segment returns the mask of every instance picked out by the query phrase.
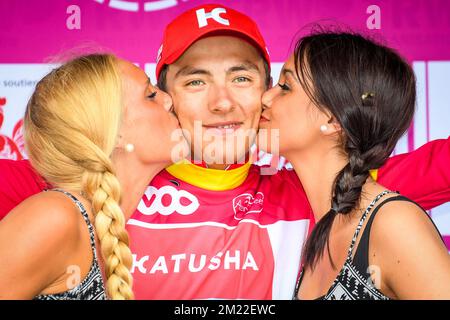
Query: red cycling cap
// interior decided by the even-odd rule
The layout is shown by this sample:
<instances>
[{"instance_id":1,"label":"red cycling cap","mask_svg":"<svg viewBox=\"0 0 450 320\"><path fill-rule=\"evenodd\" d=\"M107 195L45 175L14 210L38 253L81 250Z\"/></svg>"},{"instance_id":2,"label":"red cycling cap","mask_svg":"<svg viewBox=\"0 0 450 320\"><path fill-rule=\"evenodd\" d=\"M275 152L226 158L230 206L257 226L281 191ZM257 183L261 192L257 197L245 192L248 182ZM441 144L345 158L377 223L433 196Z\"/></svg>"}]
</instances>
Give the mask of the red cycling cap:
<instances>
[{"instance_id":1,"label":"red cycling cap","mask_svg":"<svg viewBox=\"0 0 450 320\"><path fill-rule=\"evenodd\" d=\"M162 44L158 52L156 71L156 77L158 78L163 67L174 62L196 41L208 35L216 34L225 35L234 35L247 41L259 50L270 67L270 60L267 48L264 40L255 22L247 16L237 11L219 4L206 4L191 9L178 16L166 27L163 38Z\"/></svg>"}]
</instances>

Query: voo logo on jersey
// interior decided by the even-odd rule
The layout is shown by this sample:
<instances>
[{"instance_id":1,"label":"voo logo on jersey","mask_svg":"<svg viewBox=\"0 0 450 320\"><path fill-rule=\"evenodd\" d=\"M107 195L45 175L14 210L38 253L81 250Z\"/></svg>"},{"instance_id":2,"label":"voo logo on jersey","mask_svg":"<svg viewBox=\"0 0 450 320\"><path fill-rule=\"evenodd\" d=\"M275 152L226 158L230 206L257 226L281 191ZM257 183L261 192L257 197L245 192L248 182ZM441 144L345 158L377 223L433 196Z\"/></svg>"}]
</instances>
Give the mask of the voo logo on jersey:
<instances>
[{"instance_id":1,"label":"voo logo on jersey","mask_svg":"<svg viewBox=\"0 0 450 320\"><path fill-rule=\"evenodd\" d=\"M153 186L148 186L138 206L137 210L145 215L151 215L157 213L164 215L170 215L176 213L183 215L193 214L199 208L199 202L196 196L184 190L178 190L171 186L164 186L159 189Z\"/></svg>"}]
</instances>

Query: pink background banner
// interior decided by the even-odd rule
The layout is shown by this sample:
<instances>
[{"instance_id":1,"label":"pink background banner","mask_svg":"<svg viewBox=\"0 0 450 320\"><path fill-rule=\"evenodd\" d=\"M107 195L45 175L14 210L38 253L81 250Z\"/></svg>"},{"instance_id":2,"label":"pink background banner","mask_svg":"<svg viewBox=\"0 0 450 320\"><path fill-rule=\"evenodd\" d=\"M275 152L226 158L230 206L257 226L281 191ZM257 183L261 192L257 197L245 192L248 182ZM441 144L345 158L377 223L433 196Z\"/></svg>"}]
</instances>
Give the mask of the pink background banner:
<instances>
[{"instance_id":1,"label":"pink background banner","mask_svg":"<svg viewBox=\"0 0 450 320\"><path fill-rule=\"evenodd\" d=\"M208 1L202 0L75 0L1 0L0 5L0 63L41 63L48 57L79 45L97 45L110 49L123 57L138 63L154 62L165 25L177 15L191 7L206 3L217 2L244 12L253 18L258 24L266 41L273 61L283 61L287 56L292 41L296 34L308 24L316 22L342 24L363 32L378 33L392 46L398 49L411 60L450 60L450 0L369 1L359 0L261 0L257 1L235 0ZM367 24L375 11L369 9L374 5L380 9L380 29L368 29ZM69 29L74 4L80 11L79 28Z\"/></svg>"}]
</instances>

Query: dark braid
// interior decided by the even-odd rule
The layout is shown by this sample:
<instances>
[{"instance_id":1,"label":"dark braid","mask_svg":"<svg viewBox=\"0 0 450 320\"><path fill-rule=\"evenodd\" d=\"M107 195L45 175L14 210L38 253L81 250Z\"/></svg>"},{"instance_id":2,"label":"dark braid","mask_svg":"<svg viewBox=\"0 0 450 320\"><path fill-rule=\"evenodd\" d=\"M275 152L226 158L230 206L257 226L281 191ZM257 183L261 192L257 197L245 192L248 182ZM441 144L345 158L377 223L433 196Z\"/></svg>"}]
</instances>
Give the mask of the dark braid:
<instances>
[{"instance_id":1,"label":"dark braid","mask_svg":"<svg viewBox=\"0 0 450 320\"><path fill-rule=\"evenodd\" d=\"M334 268L329 247L330 232L337 214L346 215L352 213L359 205L362 189L367 180L371 169L377 169L382 166L392 152L398 140L408 128L414 114L415 96L415 78L411 67L394 51L359 35L345 32L321 32L304 37L297 42L294 53L296 73L305 92L319 109L326 110L342 128L341 147L349 161L337 175L333 183L330 209L317 223L304 247L304 267L313 269L326 250Z\"/></svg>"},{"instance_id":2,"label":"dark braid","mask_svg":"<svg viewBox=\"0 0 450 320\"><path fill-rule=\"evenodd\" d=\"M349 163L341 170L336 178L334 192L332 200L332 209L339 213L345 214L350 213L358 202L361 194L362 187L369 175L369 169L360 155L355 152L355 154L350 154Z\"/></svg>"},{"instance_id":3,"label":"dark braid","mask_svg":"<svg viewBox=\"0 0 450 320\"><path fill-rule=\"evenodd\" d=\"M355 151L349 154L349 162L338 174L334 183L334 191L331 204L331 208L328 212L317 224L307 242L305 247L310 249L305 251L305 259L307 266L313 268L319 259L323 257L323 252L326 245L330 261L333 267L336 268L331 257L329 249L329 236L333 222L337 214L348 214L356 207L359 202L363 185L369 176L370 167L361 155Z\"/></svg>"}]
</instances>

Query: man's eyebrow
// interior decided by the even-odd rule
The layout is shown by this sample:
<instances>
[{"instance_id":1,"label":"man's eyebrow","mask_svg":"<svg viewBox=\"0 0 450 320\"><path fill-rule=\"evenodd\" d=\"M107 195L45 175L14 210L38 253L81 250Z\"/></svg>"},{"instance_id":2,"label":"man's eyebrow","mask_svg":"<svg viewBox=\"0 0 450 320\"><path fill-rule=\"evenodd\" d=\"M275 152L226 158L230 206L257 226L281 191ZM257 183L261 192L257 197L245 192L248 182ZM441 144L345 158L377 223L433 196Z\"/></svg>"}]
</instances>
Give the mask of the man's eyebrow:
<instances>
[{"instance_id":1,"label":"man's eyebrow","mask_svg":"<svg viewBox=\"0 0 450 320\"><path fill-rule=\"evenodd\" d=\"M246 61L242 63L232 67L228 69L227 73L230 73L242 71L254 71L258 72L260 71L256 64L253 63L248 61Z\"/></svg>"},{"instance_id":2,"label":"man's eyebrow","mask_svg":"<svg viewBox=\"0 0 450 320\"><path fill-rule=\"evenodd\" d=\"M175 78L179 77L180 76L199 75L206 75L210 76L212 75L210 71L203 69L197 68L190 66L186 66L182 68L176 73Z\"/></svg>"}]
</instances>

